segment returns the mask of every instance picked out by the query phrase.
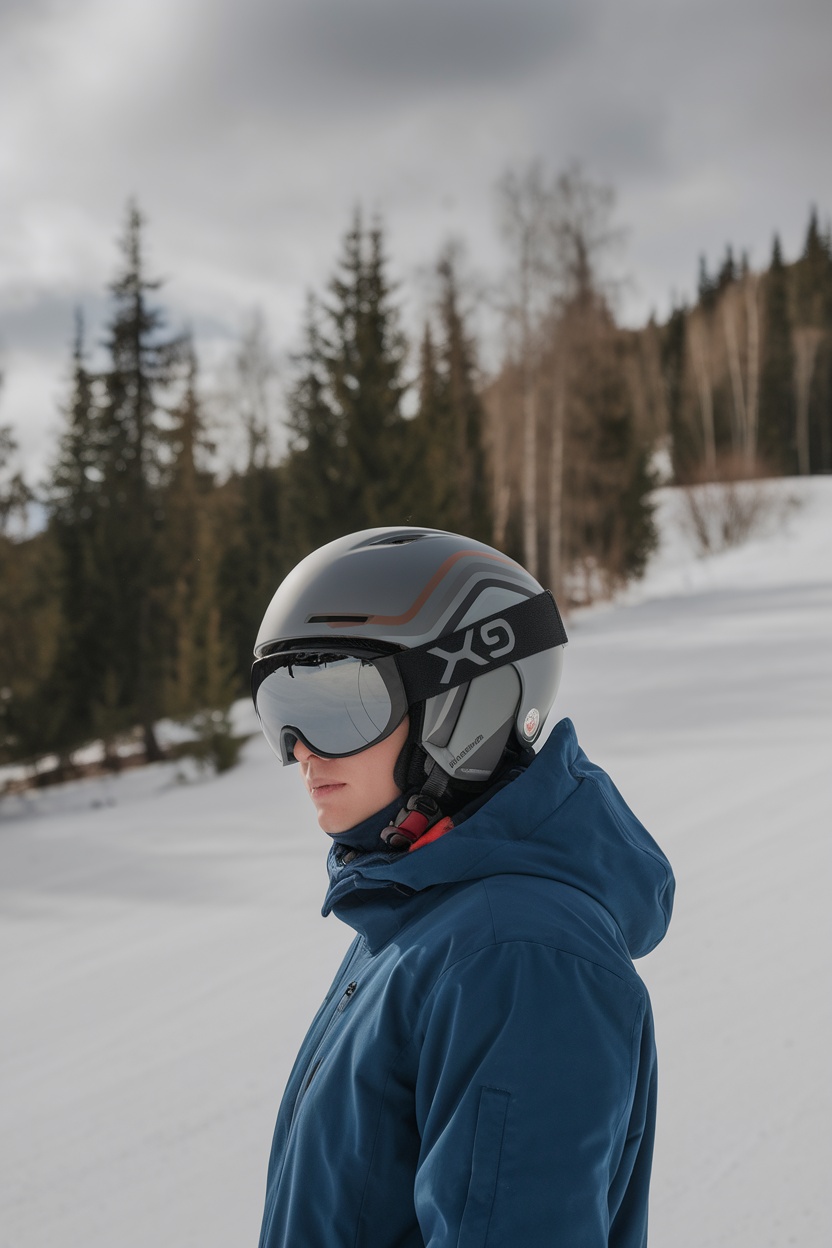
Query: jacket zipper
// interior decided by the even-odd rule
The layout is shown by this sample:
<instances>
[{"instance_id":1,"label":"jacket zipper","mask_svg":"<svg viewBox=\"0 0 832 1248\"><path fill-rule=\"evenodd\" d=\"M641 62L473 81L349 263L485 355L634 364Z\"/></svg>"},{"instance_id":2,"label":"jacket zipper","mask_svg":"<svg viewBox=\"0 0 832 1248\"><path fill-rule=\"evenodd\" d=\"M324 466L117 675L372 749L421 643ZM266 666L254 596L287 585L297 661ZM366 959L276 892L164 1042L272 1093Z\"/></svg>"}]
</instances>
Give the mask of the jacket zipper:
<instances>
[{"instance_id":1,"label":"jacket zipper","mask_svg":"<svg viewBox=\"0 0 832 1248\"><path fill-rule=\"evenodd\" d=\"M352 981L345 990L343 995L336 1009L336 1015L342 1013L357 988L357 981Z\"/></svg>"},{"instance_id":2,"label":"jacket zipper","mask_svg":"<svg viewBox=\"0 0 832 1248\"><path fill-rule=\"evenodd\" d=\"M302 1100L306 1093L322 1061L322 1049L334 1025L349 1003L357 989L357 981L353 980L348 984L337 1005L321 1039L310 1064L309 1071L305 1078L295 1103L289 1130L290 1132Z\"/></svg>"}]
</instances>

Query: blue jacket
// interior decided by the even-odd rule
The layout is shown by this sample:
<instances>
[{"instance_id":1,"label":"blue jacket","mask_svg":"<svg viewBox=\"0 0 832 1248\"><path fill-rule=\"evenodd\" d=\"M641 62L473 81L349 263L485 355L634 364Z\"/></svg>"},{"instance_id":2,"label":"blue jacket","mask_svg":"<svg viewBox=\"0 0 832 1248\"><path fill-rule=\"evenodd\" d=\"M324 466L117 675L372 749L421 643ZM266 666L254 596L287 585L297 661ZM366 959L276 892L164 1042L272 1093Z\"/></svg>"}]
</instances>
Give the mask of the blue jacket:
<instances>
[{"instance_id":1,"label":"blue jacket","mask_svg":"<svg viewBox=\"0 0 832 1248\"><path fill-rule=\"evenodd\" d=\"M674 884L669 864L608 778L579 749L571 722L563 720L527 769L444 837L405 854L370 853L346 863L331 853L331 883L323 913L333 911L358 933L301 1048L280 1108L269 1166L261 1248L603 1248L637 1248L645 1243L656 1099L656 1062L650 999L631 962L657 945L669 922Z\"/></svg>"}]
</instances>

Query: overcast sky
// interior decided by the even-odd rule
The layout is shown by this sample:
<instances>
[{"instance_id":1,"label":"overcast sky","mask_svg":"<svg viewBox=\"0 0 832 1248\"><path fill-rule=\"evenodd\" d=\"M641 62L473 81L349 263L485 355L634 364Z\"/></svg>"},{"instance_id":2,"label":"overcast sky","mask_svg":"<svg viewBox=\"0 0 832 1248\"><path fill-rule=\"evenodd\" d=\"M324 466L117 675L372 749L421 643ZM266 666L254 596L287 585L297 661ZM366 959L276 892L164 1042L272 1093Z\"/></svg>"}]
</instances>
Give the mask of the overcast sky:
<instances>
[{"instance_id":1,"label":"overcast sky","mask_svg":"<svg viewBox=\"0 0 832 1248\"><path fill-rule=\"evenodd\" d=\"M82 305L93 332L100 332L128 198L135 194L146 215L149 268L167 280L161 297L174 326L190 321L206 359L228 350L250 310L262 307L277 348L295 344L304 293L326 282L355 204L383 214L394 271L416 307L419 274L450 235L466 239L470 268L494 279L502 266L493 187L503 170L540 158L553 172L579 159L589 176L617 189L617 220L628 232L620 264L632 278L621 312L631 324L668 309L672 295L692 295L700 253L715 267L729 241L763 266L777 229L790 259L801 245L811 203L826 222L832 207L832 2L823 0L0 0L0 368L5 374L0 423L13 423L30 474L42 471L67 385L73 306Z\"/></svg>"}]
</instances>

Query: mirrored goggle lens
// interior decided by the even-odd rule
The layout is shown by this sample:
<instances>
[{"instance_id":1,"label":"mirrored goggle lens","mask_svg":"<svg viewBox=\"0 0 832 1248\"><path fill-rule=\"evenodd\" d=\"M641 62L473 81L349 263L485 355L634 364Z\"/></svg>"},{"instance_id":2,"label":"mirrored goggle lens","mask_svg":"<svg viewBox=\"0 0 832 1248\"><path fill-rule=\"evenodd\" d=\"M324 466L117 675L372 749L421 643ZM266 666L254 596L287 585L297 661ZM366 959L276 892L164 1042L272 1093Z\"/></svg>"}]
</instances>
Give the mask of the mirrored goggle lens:
<instances>
[{"instance_id":1,"label":"mirrored goggle lens","mask_svg":"<svg viewBox=\"0 0 832 1248\"><path fill-rule=\"evenodd\" d=\"M331 657L324 660L292 662L289 656L255 663L255 704L264 733L272 748L284 762L290 762L283 734L295 732L314 752L336 757L345 756L359 751L381 739L395 728L405 709L404 704L397 710L395 692L390 690L383 674L372 662L352 656Z\"/></svg>"}]
</instances>

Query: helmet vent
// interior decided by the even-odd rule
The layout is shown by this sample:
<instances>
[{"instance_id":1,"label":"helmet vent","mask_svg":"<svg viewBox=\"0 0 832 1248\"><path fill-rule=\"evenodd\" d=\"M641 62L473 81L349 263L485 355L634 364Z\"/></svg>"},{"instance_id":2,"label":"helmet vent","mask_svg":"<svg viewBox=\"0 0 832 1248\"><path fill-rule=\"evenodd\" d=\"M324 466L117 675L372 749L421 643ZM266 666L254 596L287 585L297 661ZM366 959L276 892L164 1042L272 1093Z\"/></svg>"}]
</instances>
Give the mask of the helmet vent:
<instances>
[{"instance_id":1,"label":"helmet vent","mask_svg":"<svg viewBox=\"0 0 832 1248\"><path fill-rule=\"evenodd\" d=\"M421 533L416 533L412 534L402 534L395 536L386 536L367 544L375 547L382 546L399 546L409 544L422 538L427 535Z\"/></svg>"},{"instance_id":2,"label":"helmet vent","mask_svg":"<svg viewBox=\"0 0 832 1248\"><path fill-rule=\"evenodd\" d=\"M362 625L367 623L369 616L365 615L345 615L337 614L335 615L312 615L307 618L306 623L311 624L349 624Z\"/></svg>"}]
</instances>

